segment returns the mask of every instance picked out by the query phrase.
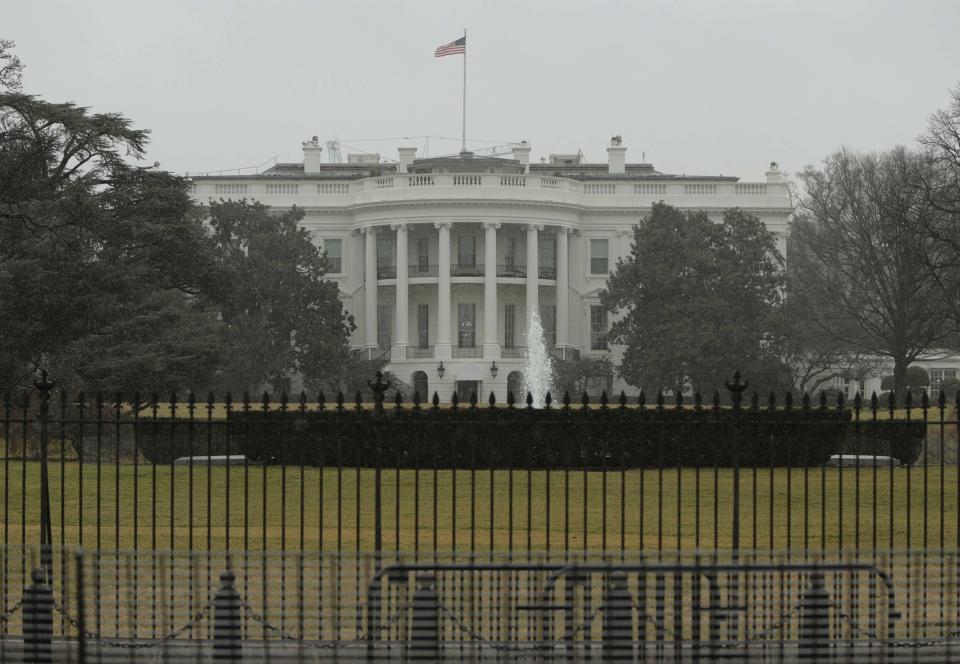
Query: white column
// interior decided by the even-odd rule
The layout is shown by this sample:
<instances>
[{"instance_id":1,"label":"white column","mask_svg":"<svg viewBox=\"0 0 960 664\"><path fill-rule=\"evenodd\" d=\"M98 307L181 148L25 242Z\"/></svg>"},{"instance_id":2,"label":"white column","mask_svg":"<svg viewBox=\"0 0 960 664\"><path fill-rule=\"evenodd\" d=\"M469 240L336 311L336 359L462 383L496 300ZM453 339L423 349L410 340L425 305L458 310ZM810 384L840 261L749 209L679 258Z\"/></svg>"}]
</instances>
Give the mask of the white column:
<instances>
[{"instance_id":1,"label":"white column","mask_svg":"<svg viewBox=\"0 0 960 664\"><path fill-rule=\"evenodd\" d=\"M526 315L522 326L525 334L533 314L539 314L539 301L538 294L539 290L538 239L538 231L543 229L543 225L530 224L527 228L526 293Z\"/></svg>"},{"instance_id":2,"label":"white column","mask_svg":"<svg viewBox=\"0 0 960 664\"><path fill-rule=\"evenodd\" d=\"M483 224L485 231L484 289L484 339L483 344L485 359L500 359L500 351L497 331L498 311L497 288L497 231L501 224L496 222L487 222Z\"/></svg>"},{"instance_id":3,"label":"white column","mask_svg":"<svg viewBox=\"0 0 960 664\"><path fill-rule=\"evenodd\" d=\"M556 346L565 348L568 344L569 271L568 238L569 229L560 226L557 233L557 261L556 284Z\"/></svg>"},{"instance_id":4,"label":"white column","mask_svg":"<svg viewBox=\"0 0 960 664\"><path fill-rule=\"evenodd\" d=\"M365 235L365 299L364 332L365 346L371 349L377 347L377 230L373 226L362 229Z\"/></svg>"},{"instance_id":5,"label":"white column","mask_svg":"<svg viewBox=\"0 0 960 664\"><path fill-rule=\"evenodd\" d=\"M392 360L406 359L406 348L409 344L408 305L409 288L408 279L408 239L407 224L400 223L391 225L392 229L396 231L396 289L395 298L396 312L395 316L396 326L396 333L392 350Z\"/></svg>"},{"instance_id":6,"label":"white column","mask_svg":"<svg viewBox=\"0 0 960 664\"><path fill-rule=\"evenodd\" d=\"M451 323L451 292L450 269L450 222L439 222L434 224L439 233L438 246L438 305L437 309L438 321L438 333L435 345L435 359L448 359L452 357Z\"/></svg>"}]
</instances>

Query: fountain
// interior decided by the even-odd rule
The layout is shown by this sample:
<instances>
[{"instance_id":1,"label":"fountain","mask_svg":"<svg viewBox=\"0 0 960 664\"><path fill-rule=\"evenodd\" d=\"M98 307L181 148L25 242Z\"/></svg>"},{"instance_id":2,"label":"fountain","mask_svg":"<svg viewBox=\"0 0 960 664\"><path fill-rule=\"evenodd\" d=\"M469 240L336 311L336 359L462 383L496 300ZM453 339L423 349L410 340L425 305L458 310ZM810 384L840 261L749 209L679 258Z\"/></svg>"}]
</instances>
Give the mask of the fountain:
<instances>
[{"instance_id":1,"label":"fountain","mask_svg":"<svg viewBox=\"0 0 960 664\"><path fill-rule=\"evenodd\" d=\"M545 404L545 397L552 388L553 377L553 364L544 340L544 331L538 314L534 312L530 318L527 335L527 348L523 372L524 380L524 400L527 393L532 394L533 408L543 408Z\"/></svg>"}]
</instances>

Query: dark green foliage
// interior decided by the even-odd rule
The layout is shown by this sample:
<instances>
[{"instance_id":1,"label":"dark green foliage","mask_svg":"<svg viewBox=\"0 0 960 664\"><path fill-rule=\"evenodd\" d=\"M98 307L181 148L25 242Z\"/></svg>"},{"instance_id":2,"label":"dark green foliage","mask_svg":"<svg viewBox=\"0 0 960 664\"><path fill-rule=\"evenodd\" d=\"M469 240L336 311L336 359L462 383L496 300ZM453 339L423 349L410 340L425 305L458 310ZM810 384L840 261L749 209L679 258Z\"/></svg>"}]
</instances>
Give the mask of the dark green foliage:
<instances>
[{"instance_id":1,"label":"dark green foliage","mask_svg":"<svg viewBox=\"0 0 960 664\"><path fill-rule=\"evenodd\" d=\"M940 392L944 393L949 403L950 402L954 402L958 389L960 389L960 379L956 378L947 378L942 381L939 388Z\"/></svg>"},{"instance_id":2,"label":"dark green foliage","mask_svg":"<svg viewBox=\"0 0 960 664\"><path fill-rule=\"evenodd\" d=\"M901 388L917 391L929 387L930 383L929 374L925 368L913 365L907 368L904 378L904 383ZM895 380L893 375L886 375L882 377L881 386L881 390L888 391L895 389Z\"/></svg>"},{"instance_id":3,"label":"dark green foliage","mask_svg":"<svg viewBox=\"0 0 960 664\"><path fill-rule=\"evenodd\" d=\"M732 410L635 410L611 406L608 410L554 409L549 410L472 408L465 404L455 409L388 410L385 419L379 422L366 411L292 413L268 412L234 413L229 424L218 423L214 453L223 453L226 427L230 427L232 449L256 461L279 462L281 451L287 463L332 464L341 450L344 465L373 466L376 435L382 435L382 464L388 466L436 465L440 467L471 467L475 455L477 467L594 468L713 465L730 466L733 462L733 442L736 435L739 464L746 466L820 465L844 447L850 424L850 411L743 412L740 419ZM167 431L154 444L145 425L141 446L148 458L160 461L187 454L188 425L179 423L183 428L171 450Z\"/></svg>"},{"instance_id":4,"label":"dark green foliage","mask_svg":"<svg viewBox=\"0 0 960 664\"><path fill-rule=\"evenodd\" d=\"M206 351L217 343L219 323L199 295L211 285L214 266L201 221L193 215L188 181L171 174L132 166L126 160L142 158L148 135L117 114L96 114L72 104L50 104L30 95L4 94L0 96L0 387L27 383L36 367L44 362L62 386L107 387L111 390L180 385L177 381L214 372L218 355ZM171 331L195 331L189 347L203 349L185 359L182 353L170 353Z\"/></svg>"},{"instance_id":5,"label":"dark green foliage","mask_svg":"<svg viewBox=\"0 0 960 664\"><path fill-rule=\"evenodd\" d=\"M575 359L554 359L553 363L554 373L554 380L553 384L557 393L581 394L585 392L594 395L598 395L603 391L611 391L614 374L612 361L607 357L582 356Z\"/></svg>"},{"instance_id":6,"label":"dark green foliage","mask_svg":"<svg viewBox=\"0 0 960 664\"><path fill-rule=\"evenodd\" d=\"M776 247L776 239L756 217L737 209L725 210L721 223L712 222L704 211L684 212L663 203L654 204L652 212L636 226L630 255L617 265L600 300L615 316L622 315L611 327L611 342L627 346L618 372L628 383L648 390L690 388L708 393L723 386L732 366L753 377L752 386L764 390L785 388L789 383L788 370L780 359L784 350L781 310L783 286L783 259Z\"/></svg>"},{"instance_id":7,"label":"dark green foliage","mask_svg":"<svg viewBox=\"0 0 960 664\"><path fill-rule=\"evenodd\" d=\"M219 267L220 286L212 296L219 306L227 329L227 347L232 349L221 380L225 386L255 389L266 381L278 390L292 373L303 372L308 388L316 389L322 376L341 375L350 358L347 337L353 327L352 318L346 316L334 282L325 280L326 264L322 251L312 242L309 232L299 224L304 212L296 208L281 211L271 210L259 202L222 201L211 203L207 211Z\"/></svg>"}]
</instances>

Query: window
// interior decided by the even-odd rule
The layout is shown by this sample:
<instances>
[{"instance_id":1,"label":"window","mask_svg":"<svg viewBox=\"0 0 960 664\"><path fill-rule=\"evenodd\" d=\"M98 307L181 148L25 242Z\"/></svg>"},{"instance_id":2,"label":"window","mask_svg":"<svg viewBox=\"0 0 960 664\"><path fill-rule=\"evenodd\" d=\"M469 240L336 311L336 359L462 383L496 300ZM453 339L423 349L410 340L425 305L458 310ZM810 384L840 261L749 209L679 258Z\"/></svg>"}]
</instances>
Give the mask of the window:
<instances>
[{"instance_id":1,"label":"window","mask_svg":"<svg viewBox=\"0 0 960 664\"><path fill-rule=\"evenodd\" d=\"M418 347L421 349L427 349L429 346L429 304L418 304Z\"/></svg>"},{"instance_id":2,"label":"window","mask_svg":"<svg viewBox=\"0 0 960 664\"><path fill-rule=\"evenodd\" d=\"M342 239L328 239L324 241L324 246L329 273L342 273Z\"/></svg>"},{"instance_id":3,"label":"window","mask_svg":"<svg viewBox=\"0 0 960 664\"><path fill-rule=\"evenodd\" d=\"M507 268L514 268L516 261L516 255L517 239L514 237L507 237L505 242L504 263Z\"/></svg>"},{"instance_id":4,"label":"window","mask_svg":"<svg viewBox=\"0 0 960 664\"><path fill-rule=\"evenodd\" d=\"M458 303L458 346L462 348L474 348L476 345L475 314L476 307L475 303Z\"/></svg>"},{"instance_id":5,"label":"window","mask_svg":"<svg viewBox=\"0 0 960 664\"><path fill-rule=\"evenodd\" d=\"M392 321L394 306L390 304L380 304L377 308L377 334L378 346L382 349L389 349L392 345Z\"/></svg>"},{"instance_id":6,"label":"window","mask_svg":"<svg viewBox=\"0 0 960 664\"><path fill-rule=\"evenodd\" d=\"M378 234L377 241L377 279L391 279L396 278L395 253L395 245L393 236L385 236L382 234Z\"/></svg>"},{"instance_id":7,"label":"window","mask_svg":"<svg viewBox=\"0 0 960 664\"><path fill-rule=\"evenodd\" d=\"M930 390L931 396L939 396L940 388L944 380L956 378L957 373L956 369L942 368L933 368L929 370L930 382Z\"/></svg>"},{"instance_id":8,"label":"window","mask_svg":"<svg viewBox=\"0 0 960 664\"><path fill-rule=\"evenodd\" d=\"M429 237L420 237L417 241L417 262L418 272L425 273L429 271Z\"/></svg>"},{"instance_id":9,"label":"window","mask_svg":"<svg viewBox=\"0 0 960 664\"><path fill-rule=\"evenodd\" d=\"M607 312L602 306L596 305L591 305L590 310L591 338L591 350L608 350L607 337Z\"/></svg>"},{"instance_id":10,"label":"window","mask_svg":"<svg viewBox=\"0 0 960 664\"><path fill-rule=\"evenodd\" d=\"M394 241L393 237L385 236L378 234L377 241L377 264L378 268L383 267L389 267L394 266L395 256Z\"/></svg>"},{"instance_id":11,"label":"window","mask_svg":"<svg viewBox=\"0 0 960 664\"><path fill-rule=\"evenodd\" d=\"M608 262L609 242L605 239L590 239L590 274L608 274Z\"/></svg>"},{"instance_id":12,"label":"window","mask_svg":"<svg viewBox=\"0 0 960 664\"><path fill-rule=\"evenodd\" d=\"M511 349L515 347L515 321L516 305L512 304L504 304L504 347Z\"/></svg>"},{"instance_id":13,"label":"window","mask_svg":"<svg viewBox=\"0 0 960 664\"><path fill-rule=\"evenodd\" d=\"M475 238L472 236L461 236L458 240L458 264L466 266L474 266L476 262L475 243Z\"/></svg>"},{"instance_id":14,"label":"window","mask_svg":"<svg viewBox=\"0 0 960 664\"><path fill-rule=\"evenodd\" d=\"M554 348L556 339L556 306L551 304L540 305L540 309L539 313L544 333L544 342L548 348Z\"/></svg>"},{"instance_id":15,"label":"window","mask_svg":"<svg viewBox=\"0 0 960 664\"><path fill-rule=\"evenodd\" d=\"M539 244L539 267L544 268L556 269L556 238L549 237L541 240Z\"/></svg>"}]
</instances>

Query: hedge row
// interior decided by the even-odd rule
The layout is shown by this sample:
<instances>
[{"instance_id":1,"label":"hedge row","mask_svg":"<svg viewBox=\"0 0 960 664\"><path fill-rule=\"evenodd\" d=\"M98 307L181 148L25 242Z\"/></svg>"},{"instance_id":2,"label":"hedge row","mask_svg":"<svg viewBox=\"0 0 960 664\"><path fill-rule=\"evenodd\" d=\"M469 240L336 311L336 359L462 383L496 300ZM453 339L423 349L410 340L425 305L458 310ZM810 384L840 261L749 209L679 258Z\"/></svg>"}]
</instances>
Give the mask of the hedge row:
<instances>
[{"instance_id":1,"label":"hedge row","mask_svg":"<svg viewBox=\"0 0 960 664\"><path fill-rule=\"evenodd\" d=\"M229 420L207 424L141 422L138 426L138 447L149 460L164 463L183 456L208 454L243 454L256 463L277 463L333 466L451 468L624 468L674 466L821 466L833 453L892 455L904 463L915 463L922 449L926 426L921 422L851 422L848 411L757 411L627 410L514 410L470 408L455 410L389 410L379 419L369 412L335 411L299 413L269 412L232 413Z\"/></svg>"}]
</instances>

